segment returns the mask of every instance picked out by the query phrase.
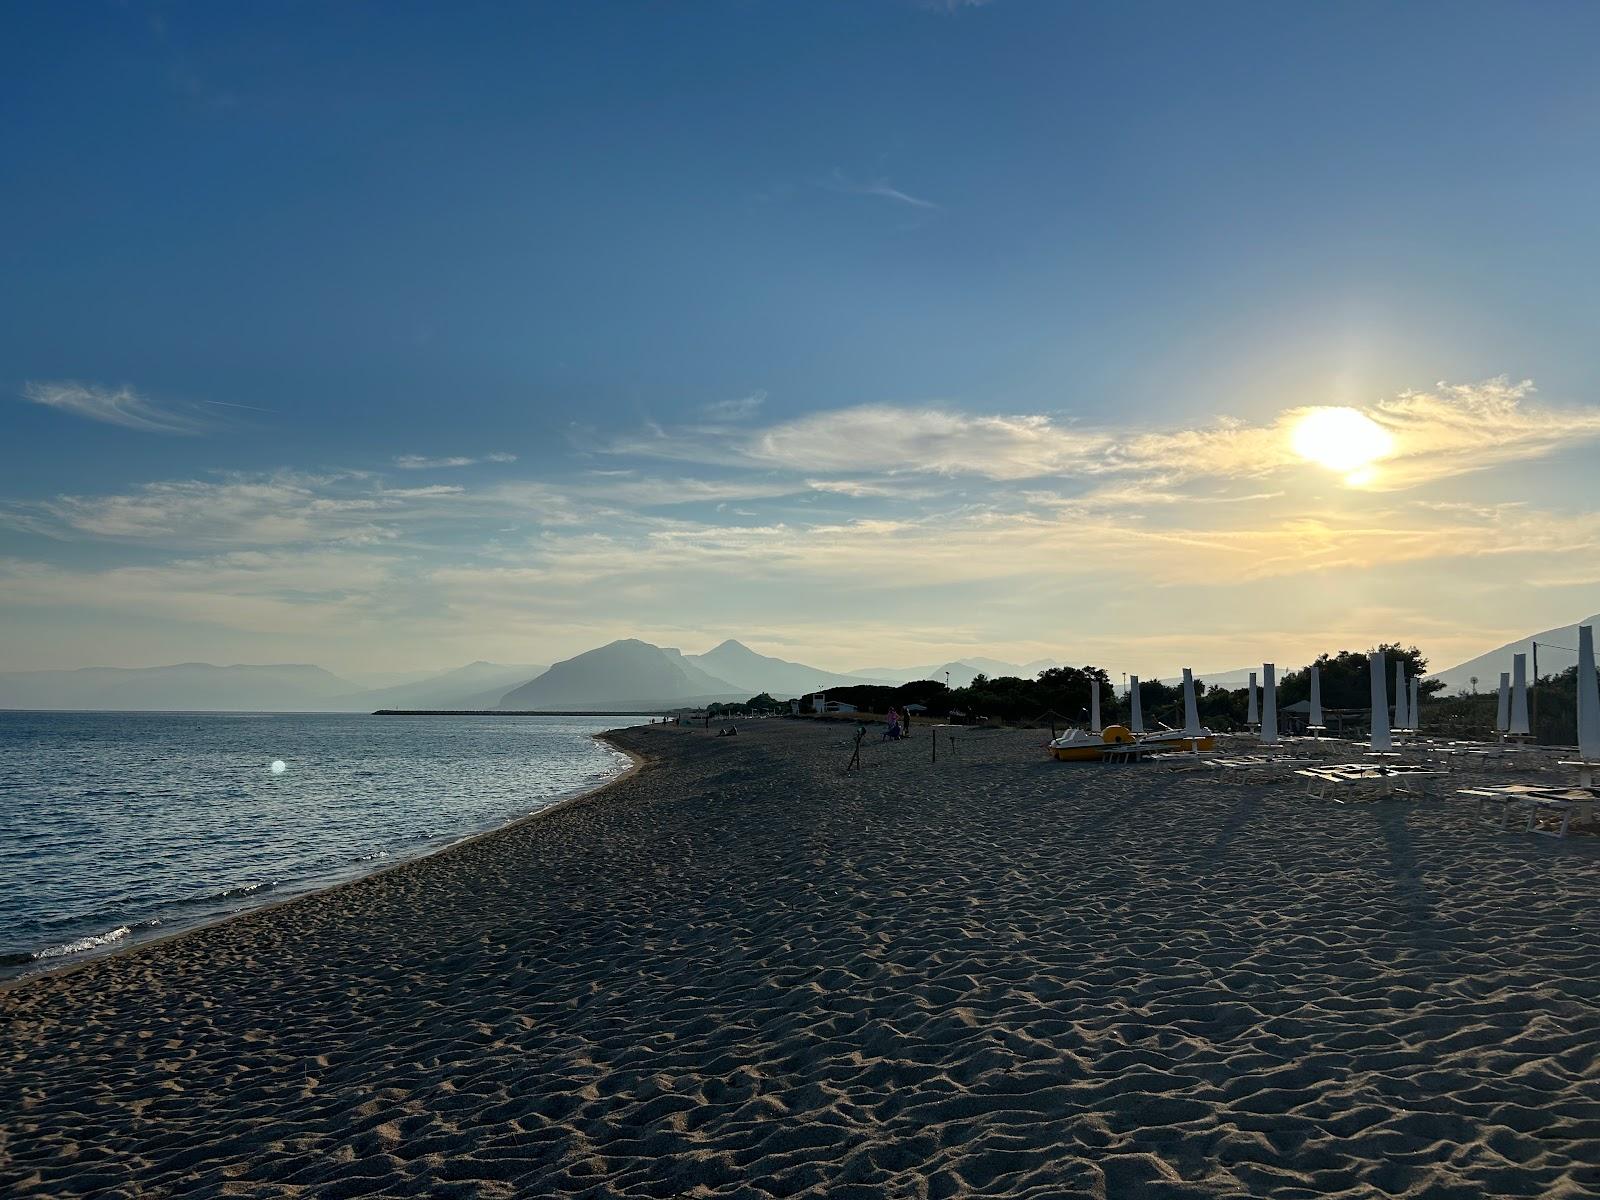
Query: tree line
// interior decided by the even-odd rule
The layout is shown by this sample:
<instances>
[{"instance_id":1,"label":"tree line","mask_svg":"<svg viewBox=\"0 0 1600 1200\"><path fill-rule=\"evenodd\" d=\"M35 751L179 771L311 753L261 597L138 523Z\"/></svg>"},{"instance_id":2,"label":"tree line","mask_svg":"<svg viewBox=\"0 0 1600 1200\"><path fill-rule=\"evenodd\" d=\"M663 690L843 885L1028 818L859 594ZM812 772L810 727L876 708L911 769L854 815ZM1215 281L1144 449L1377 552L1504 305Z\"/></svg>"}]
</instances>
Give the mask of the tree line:
<instances>
[{"instance_id":1,"label":"tree line","mask_svg":"<svg viewBox=\"0 0 1600 1200\"><path fill-rule=\"evenodd\" d=\"M977 675L966 687L951 688L936 680L919 680L896 686L863 684L826 689L828 699L848 703L865 713L881 713L910 704L924 705L930 715L945 718L954 713L969 718L1022 723L1054 716L1065 724L1088 720L1092 681L1100 684L1102 722L1128 723L1131 710L1129 699L1114 694L1111 676L1103 667L1089 665L1050 668L1031 678ZM1370 704L1369 664L1366 651L1343 651L1320 656L1322 702L1326 709L1367 709ZM1248 687L1227 688L1195 680L1200 719L1214 730L1243 729L1248 707ZM1183 724L1182 680L1149 679L1139 682L1141 710L1147 726ZM1389 664L1386 686L1392 694L1394 661L1404 661L1408 677L1426 673L1427 661L1417 648L1387 642L1375 648L1385 653ZM1310 696L1310 667L1282 675L1277 684L1280 709ZM773 703L771 696L754 697L746 706L752 711L779 711L757 707L758 700ZM1423 681L1423 695L1431 695L1441 687L1435 681Z\"/></svg>"},{"instance_id":2,"label":"tree line","mask_svg":"<svg viewBox=\"0 0 1600 1200\"><path fill-rule=\"evenodd\" d=\"M827 689L828 699L850 704L865 714L878 714L920 703L931 717L1016 722L1086 723L1089 717L1091 680L1100 683L1103 724L1129 723L1132 709L1128 698L1115 696L1108 671L1088 665L1047 669L1033 678L976 676L968 687L951 688L936 680L919 680L896 686L862 684ZM1498 701L1498 690L1442 696L1443 684L1424 678L1419 688L1426 705L1423 725L1442 734L1483 738L1493 735ZM1371 708L1369 651L1345 650L1317 657L1323 709L1364 714ZM1535 739L1546 744L1571 744L1576 736L1576 671L1575 667L1537 680L1530 712ZM1197 705L1202 723L1220 732L1246 728L1249 689L1209 685L1196 678ZM1141 711L1147 728L1183 725L1182 681L1152 679L1139 682ZM1386 703L1394 704L1394 663L1405 663L1407 679L1427 674L1428 662L1418 649L1391 642L1373 648L1386 654ZM707 713L712 718L749 714L778 715L790 712L789 703L763 693L742 703L712 704ZM1276 685L1280 712L1310 696L1310 666L1283 674Z\"/></svg>"}]
</instances>

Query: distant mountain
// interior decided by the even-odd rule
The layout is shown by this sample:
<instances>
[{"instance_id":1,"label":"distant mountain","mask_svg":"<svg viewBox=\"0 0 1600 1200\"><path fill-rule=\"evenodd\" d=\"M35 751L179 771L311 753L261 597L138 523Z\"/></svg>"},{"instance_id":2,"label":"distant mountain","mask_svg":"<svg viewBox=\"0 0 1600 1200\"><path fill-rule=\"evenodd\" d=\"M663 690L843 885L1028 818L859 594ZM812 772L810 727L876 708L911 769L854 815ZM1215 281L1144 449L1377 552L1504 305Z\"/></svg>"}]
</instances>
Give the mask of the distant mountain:
<instances>
[{"instance_id":1,"label":"distant mountain","mask_svg":"<svg viewBox=\"0 0 1600 1200\"><path fill-rule=\"evenodd\" d=\"M338 699L341 705L361 710L386 709L493 709L506 692L542 674L548 668L538 665L507 665L478 661L459 668L390 687L368 690Z\"/></svg>"},{"instance_id":2,"label":"distant mountain","mask_svg":"<svg viewBox=\"0 0 1600 1200\"><path fill-rule=\"evenodd\" d=\"M440 674L438 670L386 671L346 670L343 676L351 681L353 685L364 690L374 691L422 681Z\"/></svg>"},{"instance_id":3,"label":"distant mountain","mask_svg":"<svg viewBox=\"0 0 1600 1200\"><path fill-rule=\"evenodd\" d=\"M686 660L744 692L746 698L764 692L778 698L794 697L825 688L861 683L861 679L757 653L735 640L729 639L705 654L685 656Z\"/></svg>"},{"instance_id":4,"label":"distant mountain","mask_svg":"<svg viewBox=\"0 0 1600 1200\"><path fill-rule=\"evenodd\" d=\"M244 665L220 666L201 662L144 668L84 668L76 670L0 673L0 708L179 711L320 711L339 707L334 698L354 691L352 683L315 666L302 664Z\"/></svg>"},{"instance_id":5,"label":"distant mountain","mask_svg":"<svg viewBox=\"0 0 1600 1200\"><path fill-rule=\"evenodd\" d=\"M1220 687L1226 690L1238 690L1247 686L1251 672L1256 674L1258 688L1262 684L1263 674L1261 665L1213 672L1195 671L1194 678L1207 687ZM1276 678L1281 681L1290 672L1303 668L1278 663L1276 667ZM1181 682L1182 670L1177 668L1170 677L1160 677L1163 682L1170 684Z\"/></svg>"},{"instance_id":6,"label":"distant mountain","mask_svg":"<svg viewBox=\"0 0 1600 1200\"><path fill-rule=\"evenodd\" d=\"M624 639L556 663L538 677L503 695L499 708L519 710L582 709L605 710L670 707L709 702L747 699L751 693L707 672L676 649L658 647L636 639Z\"/></svg>"},{"instance_id":7,"label":"distant mountain","mask_svg":"<svg viewBox=\"0 0 1600 1200\"><path fill-rule=\"evenodd\" d=\"M1569 625L1538 632L1430 676L1444 683L1446 695L1471 689L1471 677L1478 677L1478 691L1495 691L1498 687L1500 673L1513 671L1513 655L1519 653L1528 654L1530 680L1532 676L1532 643L1538 641L1538 670L1541 675L1558 674L1576 665L1577 625L1600 625L1600 613Z\"/></svg>"}]
</instances>

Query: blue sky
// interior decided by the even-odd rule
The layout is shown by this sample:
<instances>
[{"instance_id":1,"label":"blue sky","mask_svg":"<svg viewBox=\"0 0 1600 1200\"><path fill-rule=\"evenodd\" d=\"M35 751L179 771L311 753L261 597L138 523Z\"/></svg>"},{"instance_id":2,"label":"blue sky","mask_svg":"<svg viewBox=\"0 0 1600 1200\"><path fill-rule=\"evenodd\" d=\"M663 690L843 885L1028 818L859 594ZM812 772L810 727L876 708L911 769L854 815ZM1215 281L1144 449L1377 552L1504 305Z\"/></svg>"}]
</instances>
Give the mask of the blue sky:
<instances>
[{"instance_id":1,"label":"blue sky","mask_svg":"<svg viewBox=\"0 0 1600 1200\"><path fill-rule=\"evenodd\" d=\"M347 670L487 658L544 661L626 634L702 650L725 635L836 667L979 654L1090 660L1147 674L1224 666L1403 635L1446 664L1505 638L1600 609L1596 547L1596 230L1600 199L1600 8L1590 5L1091 5L853 0L841 4L325 5L77 4L16 7L0 50L0 278L0 667L306 659ZM1315 405L1356 407L1399 437L1393 458L1361 486L1279 452L1295 414Z\"/></svg>"}]
</instances>

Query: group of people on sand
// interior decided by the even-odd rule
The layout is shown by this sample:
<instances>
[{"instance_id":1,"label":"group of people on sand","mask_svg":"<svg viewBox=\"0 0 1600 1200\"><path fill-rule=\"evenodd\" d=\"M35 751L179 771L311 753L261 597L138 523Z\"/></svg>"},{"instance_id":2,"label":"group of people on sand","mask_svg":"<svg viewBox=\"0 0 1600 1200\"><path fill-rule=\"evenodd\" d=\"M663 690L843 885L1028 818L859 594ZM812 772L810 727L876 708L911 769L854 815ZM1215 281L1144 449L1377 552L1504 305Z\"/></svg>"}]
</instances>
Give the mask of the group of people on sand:
<instances>
[{"instance_id":1,"label":"group of people on sand","mask_svg":"<svg viewBox=\"0 0 1600 1200\"><path fill-rule=\"evenodd\" d=\"M892 706L886 714L886 727L883 734L884 740L899 740L910 736L911 715L908 709L903 715Z\"/></svg>"}]
</instances>

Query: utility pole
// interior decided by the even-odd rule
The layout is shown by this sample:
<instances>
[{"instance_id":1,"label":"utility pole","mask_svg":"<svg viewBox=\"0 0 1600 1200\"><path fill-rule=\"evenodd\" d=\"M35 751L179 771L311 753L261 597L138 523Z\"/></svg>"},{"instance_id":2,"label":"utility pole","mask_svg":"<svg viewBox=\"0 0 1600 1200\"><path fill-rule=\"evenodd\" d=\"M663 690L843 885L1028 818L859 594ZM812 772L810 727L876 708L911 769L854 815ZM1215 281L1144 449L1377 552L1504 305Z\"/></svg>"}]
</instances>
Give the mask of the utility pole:
<instances>
[{"instance_id":1,"label":"utility pole","mask_svg":"<svg viewBox=\"0 0 1600 1200\"><path fill-rule=\"evenodd\" d=\"M1536 745L1538 741L1538 700L1539 696L1538 645L1536 639L1532 644L1532 676L1531 699L1531 729Z\"/></svg>"}]
</instances>

